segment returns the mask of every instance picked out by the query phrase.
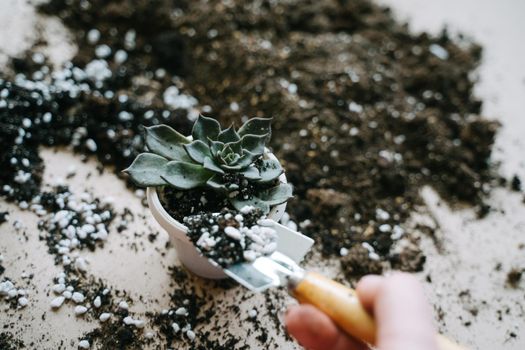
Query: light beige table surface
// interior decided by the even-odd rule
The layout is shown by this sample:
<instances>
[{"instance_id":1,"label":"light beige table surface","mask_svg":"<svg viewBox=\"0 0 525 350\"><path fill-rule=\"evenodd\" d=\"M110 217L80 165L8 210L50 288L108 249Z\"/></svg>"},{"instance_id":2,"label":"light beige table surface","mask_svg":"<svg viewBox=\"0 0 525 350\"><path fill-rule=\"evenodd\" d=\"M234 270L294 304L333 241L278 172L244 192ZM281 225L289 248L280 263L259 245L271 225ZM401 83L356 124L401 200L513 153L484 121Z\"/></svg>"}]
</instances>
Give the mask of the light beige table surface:
<instances>
[{"instance_id":1,"label":"light beige table surface","mask_svg":"<svg viewBox=\"0 0 525 350\"><path fill-rule=\"evenodd\" d=\"M423 280L430 274L433 284L425 283L429 297L437 311L440 307L445 313L439 322L440 330L474 349L525 349L525 281L516 289L505 288L506 273L513 267L525 268L525 251L518 248L519 243L525 244L525 208L522 195L502 189L494 190L490 204L498 210L482 220L477 220L471 210L451 211L429 187L421 192L427 205L414 215L414 222L422 221L437 225L444 250L439 253L430 238L422 236L422 246L428 258L425 271L417 275ZM410 18L412 30L438 32L446 22L453 31L460 30L476 39L485 47L485 59L479 70L480 80L476 93L485 100L484 114L502 122L503 126L498 136L494 159L502 162L501 173L508 177L517 173L525 180L525 49L523 37L525 33L525 1L455 0L429 1L425 0L380 0L393 7L399 18ZM48 290L52 284L51 280L59 271L46 251L47 247L38 238L35 230L37 218L32 212L21 211L11 204L0 202L1 206L11 211L10 222L1 226L0 254L4 256L4 265L15 281L24 287L27 283L20 277L23 272L35 272L36 276L27 287L31 305L20 311L5 310L0 301L0 324L15 322L17 328L23 329L23 340L27 343L46 334L45 339L38 344L40 349L53 349L60 340L75 340L95 325L74 316L72 307L62 307L59 312L49 313L44 323L39 318L43 310L49 310L50 297L34 290ZM165 244L167 236L162 232L155 243L150 243L146 237L138 238L138 243L148 248L135 252L128 249L133 232L147 231L149 226L161 231L149 217L135 224L140 226L119 234L112 232L105 248L85 255L90 262L88 272L105 280L113 287L127 290L136 300L141 295L144 301L133 304L132 310L140 314L146 310L158 311L167 306L169 276L167 268L175 262L176 256L172 249L163 257L155 250ZM31 7L21 0L0 0L0 65L5 63L7 55L14 55L29 47L38 30L49 39L50 58L58 63L70 57L75 51L67 42L68 34L59 21L39 18ZM56 151L43 149L42 154L46 162L45 184L52 184L58 177L64 177L72 164L77 168L77 175L67 182L74 191L90 190L97 196L114 196L117 211L127 205L135 213L145 212L139 198L125 188L124 184L109 172L84 180L88 172L97 173L95 161L85 163L66 150ZM263 304L264 297L255 297L241 306L241 312L246 315L252 304ZM330 262L319 263L315 258L309 264L316 269L331 274ZM284 350L298 348L280 336L277 340ZM22 223L21 230L15 230L11 225L16 219ZM460 296L463 290L470 290L470 297ZM236 296L226 294L227 304ZM470 312L474 308L479 309L476 317ZM252 339L247 339L248 344L258 344ZM501 263L501 271L494 270ZM512 331L516 338L509 336Z\"/></svg>"}]
</instances>

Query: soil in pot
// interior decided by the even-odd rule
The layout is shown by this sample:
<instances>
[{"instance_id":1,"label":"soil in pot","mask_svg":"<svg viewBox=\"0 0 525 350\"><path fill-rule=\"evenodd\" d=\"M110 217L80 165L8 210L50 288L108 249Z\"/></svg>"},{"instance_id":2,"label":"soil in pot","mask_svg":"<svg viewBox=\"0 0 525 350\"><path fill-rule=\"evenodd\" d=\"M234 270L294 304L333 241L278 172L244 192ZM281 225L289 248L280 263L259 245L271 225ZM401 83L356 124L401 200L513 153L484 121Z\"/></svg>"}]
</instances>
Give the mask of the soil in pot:
<instances>
[{"instance_id":1,"label":"soil in pot","mask_svg":"<svg viewBox=\"0 0 525 350\"><path fill-rule=\"evenodd\" d=\"M271 228L273 221L265 218L261 210L248 206L238 211L225 209L218 213L209 213L189 216L184 219L184 223L188 228L188 236L198 250L205 256L223 267L227 267L237 263L254 260L259 256L272 254L277 249L277 232Z\"/></svg>"}]
</instances>

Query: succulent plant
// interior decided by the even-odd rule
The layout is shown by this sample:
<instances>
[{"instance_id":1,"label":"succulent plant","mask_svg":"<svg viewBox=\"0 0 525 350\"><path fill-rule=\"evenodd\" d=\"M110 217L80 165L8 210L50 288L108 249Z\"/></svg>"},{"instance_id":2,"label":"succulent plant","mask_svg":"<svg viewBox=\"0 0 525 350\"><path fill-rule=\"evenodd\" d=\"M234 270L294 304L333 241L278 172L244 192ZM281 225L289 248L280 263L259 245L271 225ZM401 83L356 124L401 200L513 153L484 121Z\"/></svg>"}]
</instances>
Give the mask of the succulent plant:
<instances>
[{"instance_id":1,"label":"succulent plant","mask_svg":"<svg viewBox=\"0 0 525 350\"><path fill-rule=\"evenodd\" d=\"M201 115L194 124L191 139L182 135L167 125L160 125L145 128L145 142L149 152L139 154L130 167L124 170L138 186L171 186L181 190L189 190L201 187L209 188L224 195L235 208L239 210L247 204L259 208L266 214L270 207L287 201L292 195L292 186L276 181L283 171L279 161L264 156L265 146L271 135L271 118L251 118L238 131L232 126L222 130L218 121Z\"/></svg>"}]
</instances>

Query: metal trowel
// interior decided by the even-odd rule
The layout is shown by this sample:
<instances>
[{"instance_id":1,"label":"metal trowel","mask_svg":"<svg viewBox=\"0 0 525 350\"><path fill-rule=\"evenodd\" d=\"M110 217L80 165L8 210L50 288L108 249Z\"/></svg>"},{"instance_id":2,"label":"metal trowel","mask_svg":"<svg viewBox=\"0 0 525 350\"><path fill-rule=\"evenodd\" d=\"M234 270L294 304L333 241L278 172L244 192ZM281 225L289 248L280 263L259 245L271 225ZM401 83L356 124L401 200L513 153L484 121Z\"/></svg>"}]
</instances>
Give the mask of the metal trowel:
<instances>
[{"instance_id":1,"label":"metal trowel","mask_svg":"<svg viewBox=\"0 0 525 350\"><path fill-rule=\"evenodd\" d=\"M292 295L301 303L307 303L315 306L329 316L346 333L371 345L375 345L376 329L374 320L361 304L354 290L350 288L314 272L307 272L298 265L313 244L314 240L275 222L273 228L278 232L277 251L270 255L260 257L253 261L236 264L224 269L225 274L250 290L256 292L261 292L272 287L286 286ZM466 350L441 335L437 335L438 349L443 350Z\"/></svg>"}]
</instances>

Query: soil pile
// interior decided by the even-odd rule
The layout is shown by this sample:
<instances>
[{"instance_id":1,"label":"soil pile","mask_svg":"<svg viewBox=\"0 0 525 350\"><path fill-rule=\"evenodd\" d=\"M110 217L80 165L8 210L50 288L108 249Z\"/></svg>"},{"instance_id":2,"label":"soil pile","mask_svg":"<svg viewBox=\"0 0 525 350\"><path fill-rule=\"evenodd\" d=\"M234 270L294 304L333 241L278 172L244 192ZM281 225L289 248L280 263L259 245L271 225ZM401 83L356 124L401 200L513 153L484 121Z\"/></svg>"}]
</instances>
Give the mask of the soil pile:
<instances>
[{"instance_id":1,"label":"soil pile","mask_svg":"<svg viewBox=\"0 0 525 350\"><path fill-rule=\"evenodd\" d=\"M261 2L181 1L172 8L171 2L162 0L130 2L91 1L88 6L82 1L73 1L73 7L60 0L53 0L42 10L58 15L75 33L80 49L73 62L80 65L90 62L96 49L89 41L88 31L96 28L101 35L99 44L109 45L114 51L125 47L131 31L136 40L117 87L123 89L132 87L132 81L159 72L181 76L188 92L198 100L204 112L211 112L225 123L238 120L246 116L274 117L273 148L287 170L287 175L295 187L296 200L289 205L291 216L302 223L306 233L316 238L325 254L337 256L342 248L367 241L380 256L388 259L394 227L405 220L419 201L418 192L423 185L432 185L450 202L463 201L485 210L482 199L494 177L488 164L497 124L479 117L481 102L472 96L473 83L470 76L480 60L481 48L462 39L451 40L446 31L435 38L427 34L412 35L404 24L394 20L389 10L379 7L368 1L291 1L283 3ZM335 196L317 197L314 191L331 191ZM378 218L378 208L387 213Z\"/></svg>"}]
</instances>

